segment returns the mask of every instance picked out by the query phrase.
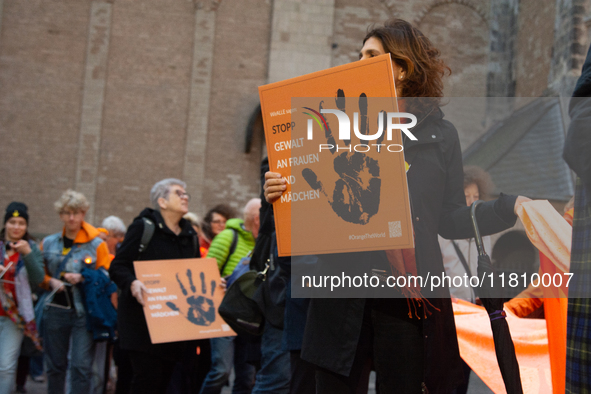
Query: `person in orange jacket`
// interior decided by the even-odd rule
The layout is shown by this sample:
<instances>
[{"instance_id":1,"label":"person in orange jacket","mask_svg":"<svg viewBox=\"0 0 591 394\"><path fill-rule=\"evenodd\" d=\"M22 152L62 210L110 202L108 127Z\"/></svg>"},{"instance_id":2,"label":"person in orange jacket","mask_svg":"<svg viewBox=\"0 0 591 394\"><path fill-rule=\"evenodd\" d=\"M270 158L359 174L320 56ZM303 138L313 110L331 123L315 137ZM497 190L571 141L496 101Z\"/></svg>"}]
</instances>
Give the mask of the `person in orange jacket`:
<instances>
[{"instance_id":1,"label":"person in orange jacket","mask_svg":"<svg viewBox=\"0 0 591 394\"><path fill-rule=\"evenodd\" d=\"M67 368L71 371L69 386L73 393L88 393L91 389L92 364L94 352L94 343L92 333L87 329L81 282L85 281L81 273L84 268L108 270L111 260L106 243L99 236L100 232L94 227L84 221L85 215L89 207L89 203L83 194L67 189L54 205L64 225L62 231L45 238L42 243L42 251L45 263L46 274L41 287L51 291L44 300L43 325L42 329L44 342L49 394L64 393ZM69 363L68 354L71 343L72 349Z\"/></svg>"}]
</instances>

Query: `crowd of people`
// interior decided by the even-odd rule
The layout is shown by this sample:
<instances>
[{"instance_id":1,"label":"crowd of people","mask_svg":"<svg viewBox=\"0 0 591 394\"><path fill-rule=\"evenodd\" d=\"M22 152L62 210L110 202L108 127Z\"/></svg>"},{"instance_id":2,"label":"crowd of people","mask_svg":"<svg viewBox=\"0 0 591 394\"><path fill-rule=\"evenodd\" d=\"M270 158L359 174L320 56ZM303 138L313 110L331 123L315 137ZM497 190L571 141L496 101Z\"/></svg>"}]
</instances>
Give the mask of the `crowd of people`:
<instances>
[{"instance_id":1,"label":"crowd of people","mask_svg":"<svg viewBox=\"0 0 591 394\"><path fill-rule=\"evenodd\" d=\"M11 202L6 208L0 240L0 394L8 394L18 382L18 392L26 392L23 380L18 381L17 370L29 369L32 376L39 377L39 357L42 353L49 394L103 393L110 384L117 393L220 393L234 369L232 393L366 393L371 369L377 372L377 390L381 393L438 393L465 392L465 377L469 370L460 359L449 290L445 287L428 298L346 299L291 299L289 279L280 314L269 312L261 337L242 335L204 340L152 344L143 311L147 288L135 274L134 261L215 257L222 279L245 265L261 239L271 243L269 258L289 277L291 258L277 256L272 205L286 189L286 180L278 173L269 171L268 161L263 161L261 198L252 198L245 206L240 218L229 205L217 205L202 217L189 212L190 197L182 180L170 178L155 183L150 192L151 207L143 209L128 227L117 217L107 216L98 229L84 220L90 205L83 194L68 189L53 205L64 227L38 242L29 235L29 210L24 202ZM369 31L362 43L360 61L389 52L393 60L398 97L425 99L407 103L407 109L417 115L418 125L412 130L418 141L404 141L416 248L409 250L313 256L313 263L319 265L358 259L361 266L398 272L400 267L411 267L420 275L460 270L475 271L475 253L470 241L446 241L471 239L472 233L469 205L490 191L487 175L470 167L464 170L457 131L439 109L444 77L449 70L428 38L409 23L396 19ZM516 208L529 198L504 195L481 204L476 212L483 236L510 228L516 221ZM471 289L451 289L452 295L475 303L477 297ZM116 380L112 374L111 359L117 367ZM408 313L411 300L416 313Z\"/></svg>"},{"instance_id":2,"label":"crowd of people","mask_svg":"<svg viewBox=\"0 0 591 394\"><path fill-rule=\"evenodd\" d=\"M98 229L84 220L90 204L82 193L66 190L53 206L63 223L62 230L38 242L30 236L28 208L23 202L12 202L6 208L0 243L2 250L0 270L2 308L0 312L0 394L11 393L15 385L17 392L26 392L24 379L16 377L18 369L41 381L44 368L48 393L105 393L109 384L116 393L181 393L202 392L219 392L227 382L233 365L236 372L235 392L252 392L255 376L255 366L246 362L245 338L230 337L204 341L180 342L158 345L151 343L143 311L146 293L144 284L135 277L133 261L203 257L216 257L222 274L232 272L242 258L252 250L258 232L260 199L251 199L244 208L243 218L238 218L231 206L220 204L211 209L202 220L195 214L188 211L189 195L182 180L169 178L154 184L150 194L152 208L145 208L128 228L120 218L113 216L105 218ZM153 233L148 241L144 237L146 222L153 223ZM116 380L111 375L112 360L117 367ZM25 344L35 350L25 352ZM38 364L39 354L42 359L40 372Z\"/></svg>"}]
</instances>

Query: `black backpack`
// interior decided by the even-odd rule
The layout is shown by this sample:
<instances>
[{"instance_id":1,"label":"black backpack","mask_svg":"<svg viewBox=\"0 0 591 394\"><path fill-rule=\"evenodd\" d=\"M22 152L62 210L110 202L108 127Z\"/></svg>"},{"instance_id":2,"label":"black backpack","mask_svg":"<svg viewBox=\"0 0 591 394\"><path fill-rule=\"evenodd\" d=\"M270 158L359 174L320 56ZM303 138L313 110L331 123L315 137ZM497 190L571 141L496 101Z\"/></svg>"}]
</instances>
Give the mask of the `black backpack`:
<instances>
[{"instance_id":1,"label":"black backpack","mask_svg":"<svg viewBox=\"0 0 591 394\"><path fill-rule=\"evenodd\" d=\"M143 220L144 226L143 231L138 250L138 259L146 248L150 242L153 236L155 229L155 223L146 217L142 217L142 222ZM196 233L193 237L194 255L197 255L199 244Z\"/></svg>"}]
</instances>

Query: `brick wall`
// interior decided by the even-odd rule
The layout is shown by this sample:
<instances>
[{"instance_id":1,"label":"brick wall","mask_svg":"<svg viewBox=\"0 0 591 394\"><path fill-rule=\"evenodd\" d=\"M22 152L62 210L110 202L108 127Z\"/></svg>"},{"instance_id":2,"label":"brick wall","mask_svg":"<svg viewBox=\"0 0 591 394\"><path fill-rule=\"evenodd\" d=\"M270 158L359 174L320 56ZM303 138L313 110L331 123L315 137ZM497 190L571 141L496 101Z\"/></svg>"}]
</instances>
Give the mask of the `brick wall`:
<instances>
[{"instance_id":1,"label":"brick wall","mask_svg":"<svg viewBox=\"0 0 591 394\"><path fill-rule=\"evenodd\" d=\"M158 180L169 177L182 178L184 144L187 120L194 22L192 3L173 0L144 0L140 3L130 0L117 0L113 5L107 84L105 95L103 126L97 184L96 213L96 225L105 217L112 214L122 217L127 224L144 207L149 205L149 192L152 185Z\"/></svg>"},{"instance_id":2,"label":"brick wall","mask_svg":"<svg viewBox=\"0 0 591 394\"><path fill-rule=\"evenodd\" d=\"M74 1L4 1L0 42L0 166L0 199L2 212L11 200L24 201L30 208L30 220L33 231L50 232L56 228L59 219L53 208L53 203L66 188L74 186L76 167L81 104L89 13L89 2Z\"/></svg>"},{"instance_id":3,"label":"brick wall","mask_svg":"<svg viewBox=\"0 0 591 394\"><path fill-rule=\"evenodd\" d=\"M518 33L515 45L515 62L516 96L527 97L537 97L543 95L548 86L548 77L550 70L550 60L552 56L553 37L555 33L554 25L556 10L556 4L552 2L541 2L537 0L520 0L518 22Z\"/></svg>"},{"instance_id":4,"label":"brick wall","mask_svg":"<svg viewBox=\"0 0 591 394\"><path fill-rule=\"evenodd\" d=\"M269 53L269 34L271 19L271 4L264 0L250 0L237 2L221 2L217 11L213 71L206 158L204 193L203 206L199 213L203 215L206 210L219 203L228 203L237 208L242 207L249 199L260 195L260 185L259 178L263 136L256 134L250 154L244 153L246 130L249 118L258 105L258 86L267 83L267 69Z\"/></svg>"},{"instance_id":5,"label":"brick wall","mask_svg":"<svg viewBox=\"0 0 591 394\"><path fill-rule=\"evenodd\" d=\"M190 208L200 214L213 205L224 201L238 208L259 192L259 163L264 154L262 134L255 134L250 154L243 153L247 123L258 104L258 86L267 82L357 60L368 26L397 16L417 25L440 48L453 73L444 86L447 95L458 97L506 93L534 95L560 87L565 78L576 79L585 50L588 0L511 0L496 1L454 0L250 0L238 1L218 0L95 0L0 0L0 167L0 209L13 200L25 201L31 209L31 231L45 233L56 231L61 224L51 205L65 188L79 187L92 195L94 225L111 213L122 217L127 224L148 202L148 194L153 183L168 176L188 179L188 189L195 197ZM483 132L481 104L467 100L464 104L443 108L459 129L464 149ZM514 20L508 20L499 5L518 6ZM110 16L100 19L93 11L107 9ZM514 44L514 54L498 44Z\"/></svg>"},{"instance_id":6,"label":"brick wall","mask_svg":"<svg viewBox=\"0 0 591 394\"><path fill-rule=\"evenodd\" d=\"M447 2L443 2L430 8L420 17L419 28L441 52L441 56L451 70L451 74L444 79L444 96L454 98L442 109L446 115L454 124L458 131L462 148L467 148L485 132L484 126L482 122L486 112L486 103L484 99L478 99L486 96L486 79L488 67L489 30L487 16L481 9L466 4Z\"/></svg>"}]
</instances>

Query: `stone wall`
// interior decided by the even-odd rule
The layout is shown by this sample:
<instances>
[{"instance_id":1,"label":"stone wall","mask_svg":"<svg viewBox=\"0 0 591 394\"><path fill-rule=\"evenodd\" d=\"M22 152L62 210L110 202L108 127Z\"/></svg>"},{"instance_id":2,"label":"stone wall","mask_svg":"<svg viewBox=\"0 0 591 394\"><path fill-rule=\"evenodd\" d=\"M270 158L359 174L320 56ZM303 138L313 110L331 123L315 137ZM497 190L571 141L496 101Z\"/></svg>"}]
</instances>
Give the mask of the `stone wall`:
<instances>
[{"instance_id":1,"label":"stone wall","mask_svg":"<svg viewBox=\"0 0 591 394\"><path fill-rule=\"evenodd\" d=\"M259 196L260 192L259 178L263 136L257 134L250 153L244 153L246 129L250 116L259 104L258 87L267 82L269 50L269 31L271 27L271 5L269 1L261 0L251 0L236 2L221 2L217 11L210 108L206 155L204 193L203 203L194 209L202 216L206 210L221 202L229 203L236 208L242 207L250 198Z\"/></svg>"},{"instance_id":2,"label":"stone wall","mask_svg":"<svg viewBox=\"0 0 591 394\"><path fill-rule=\"evenodd\" d=\"M30 208L31 230L46 232L54 230L58 218L53 209L53 203L65 189L73 187L75 182L81 110L88 28L90 13L90 2L76 1L51 2L33 0L29 1L3 1L0 43L0 140L0 199L3 210L10 201L17 200L26 202Z\"/></svg>"},{"instance_id":3,"label":"stone wall","mask_svg":"<svg viewBox=\"0 0 591 394\"><path fill-rule=\"evenodd\" d=\"M224 201L237 208L260 192L259 164L265 153L263 134L254 134L250 152L245 154L246 128L258 105L258 85L357 60L368 26L398 16L418 26L438 47L453 73L444 86L446 95L456 97L566 94L576 79L589 42L589 0L254 0L141 0L0 0L0 168L0 205L3 209L11 200L22 200L30 206L31 230L39 234L56 231L61 224L51 205L67 187L84 191L93 205L88 218L95 225L106 216L116 214L128 223L147 204L151 184L165 177L184 178L193 197L190 208L202 216L209 207ZM482 120L487 109L485 101L465 99L443 109L459 130L463 149L487 130Z\"/></svg>"},{"instance_id":4,"label":"stone wall","mask_svg":"<svg viewBox=\"0 0 591 394\"><path fill-rule=\"evenodd\" d=\"M538 97L544 95L548 85L548 77L550 70L550 59L552 58L553 40L555 33L554 23L556 12L556 2L541 2L537 0L520 0L517 24L518 28L515 44L515 76L516 82L515 95L519 97Z\"/></svg>"},{"instance_id":5,"label":"stone wall","mask_svg":"<svg viewBox=\"0 0 591 394\"><path fill-rule=\"evenodd\" d=\"M419 19L418 25L421 30L441 52L441 56L451 70L451 74L444 79L444 96L453 98L442 108L447 118L453 122L458 131L462 148L467 148L485 132L483 121L486 111L486 102L481 98L486 96L486 81L488 68L489 42L489 23L486 8L478 7L469 2L446 2L440 1L426 9Z\"/></svg>"}]
</instances>

